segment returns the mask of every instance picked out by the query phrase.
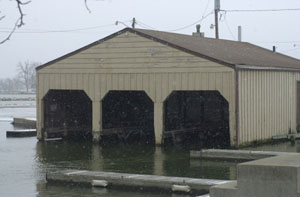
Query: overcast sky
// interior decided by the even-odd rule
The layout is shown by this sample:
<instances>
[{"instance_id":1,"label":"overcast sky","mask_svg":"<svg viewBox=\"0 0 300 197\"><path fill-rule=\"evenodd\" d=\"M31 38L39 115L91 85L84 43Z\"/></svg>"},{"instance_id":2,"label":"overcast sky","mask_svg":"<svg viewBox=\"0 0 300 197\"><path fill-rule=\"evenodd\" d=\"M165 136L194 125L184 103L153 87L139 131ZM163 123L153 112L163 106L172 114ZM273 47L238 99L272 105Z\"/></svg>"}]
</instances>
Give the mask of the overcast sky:
<instances>
[{"instance_id":1,"label":"overcast sky","mask_svg":"<svg viewBox=\"0 0 300 197\"><path fill-rule=\"evenodd\" d=\"M23 10L26 15L24 19L26 24L15 32L9 41L0 46L0 63L1 67L0 78L15 77L17 62L23 62L27 60L45 63L124 28L131 25L131 21L134 16L137 21L137 28L142 28L179 33L190 34L195 31L195 25L191 25L206 16L201 22L201 31L205 33L205 37L214 37L214 29L209 28L214 22L214 17L212 13L214 6L214 0L99 0L87 0L91 13L86 8L83 0L32 0L29 4L24 6ZM220 39L237 40L237 26L242 25L242 40L270 49L275 44L278 52L300 59L300 10L296 11L264 12L220 12ZM221 10L236 10L293 9L300 8L300 0L295 0L221 0ZM15 1L5 0L0 0L0 16L6 16L0 23L0 42L4 39L13 27L18 16L18 12ZM124 24L115 25L115 21L123 21Z\"/></svg>"}]
</instances>

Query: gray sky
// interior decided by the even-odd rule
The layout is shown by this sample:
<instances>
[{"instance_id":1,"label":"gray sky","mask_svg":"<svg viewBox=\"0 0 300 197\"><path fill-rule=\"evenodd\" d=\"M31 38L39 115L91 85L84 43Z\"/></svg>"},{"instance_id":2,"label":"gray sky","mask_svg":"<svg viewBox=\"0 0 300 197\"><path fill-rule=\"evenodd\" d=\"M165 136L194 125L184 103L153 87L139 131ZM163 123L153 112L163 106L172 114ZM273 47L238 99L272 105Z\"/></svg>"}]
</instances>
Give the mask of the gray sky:
<instances>
[{"instance_id":1,"label":"gray sky","mask_svg":"<svg viewBox=\"0 0 300 197\"><path fill-rule=\"evenodd\" d=\"M27 60L45 63L124 28L124 24L114 25L115 21L122 21L129 27L134 16L138 23L137 28L155 29L162 31L170 31L178 29L175 33L190 34L195 31L195 25L181 29L192 24L212 12L214 5L214 0L99 0L87 0L91 13L85 8L84 0L32 0L30 4L24 6L23 10L26 15L24 19L26 25L16 31L8 42L0 45L0 53L1 67L0 78L14 77L16 70L16 64ZM242 40L270 49L275 44L278 52L300 59L300 11L284 11L280 12L220 12L220 39L237 40L237 26L241 25L243 29ZM230 0L221 0L221 10L234 10L249 9L253 10L270 9L290 9L300 8L299 0ZM15 1L0 0L0 15L6 15L5 19L0 22L0 42L8 35L18 16ZM210 29L210 25L214 23L214 15L212 14L201 21L201 31L205 33L205 37L214 37L214 29Z\"/></svg>"}]
</instances>

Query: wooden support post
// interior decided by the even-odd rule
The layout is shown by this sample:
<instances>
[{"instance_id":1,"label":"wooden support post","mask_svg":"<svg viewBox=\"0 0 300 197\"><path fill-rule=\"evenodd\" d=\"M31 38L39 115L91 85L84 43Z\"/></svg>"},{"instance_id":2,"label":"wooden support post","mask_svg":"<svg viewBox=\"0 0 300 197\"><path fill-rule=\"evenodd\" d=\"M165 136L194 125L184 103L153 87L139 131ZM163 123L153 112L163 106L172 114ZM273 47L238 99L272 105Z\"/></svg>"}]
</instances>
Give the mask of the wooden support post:
<instances>
[{"instance_id":1,"label":"wooden support post","mask_svg":"<svg viewBox=\"0 0 300 197\"><path fill-rule=\"evenodd\" d=\"M155 102L154 105L154 120L155 138L155 144L159 146L160 145L164 142L162 141L163 131L163 103L161 102Z\"/></svg>"},{"instance_id":2,"label":"wooden support post","mask_svg":"<svg viewBox=\"0 0 300 197\"><path fill-rule=\"evenodd\" d=\"M93 101L92 108L92 128L93 142L95 143L99 143L101 138L101 133L100 133L102 129L102 120L101 116L102 112L102 106L100 101Z\"/></svg>"}]
</instances>

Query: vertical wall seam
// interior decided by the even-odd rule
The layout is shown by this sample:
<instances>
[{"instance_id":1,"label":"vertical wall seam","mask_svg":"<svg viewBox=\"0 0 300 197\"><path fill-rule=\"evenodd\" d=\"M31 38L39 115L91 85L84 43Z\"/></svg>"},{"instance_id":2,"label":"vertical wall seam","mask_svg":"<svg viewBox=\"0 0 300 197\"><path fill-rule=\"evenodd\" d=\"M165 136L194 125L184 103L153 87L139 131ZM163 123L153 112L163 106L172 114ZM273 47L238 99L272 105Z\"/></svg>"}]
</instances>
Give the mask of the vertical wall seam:
<instances>
[{"instance_id":1,"label":"vertical wall seam","mask_svg":"<svg viewBox=\"0 0 300 197\"><path fill-rule=\"evenodd\" d=\"M238 148L239 144L239 83L238 76L239 72L238 74L238 69L236 65L235 66L235 74L236 88L235 86L236 90L235 92L236 96L235 100L236 108L236 112L235 110L236 116L236 145Z\"/></svg>"}]
</instances>

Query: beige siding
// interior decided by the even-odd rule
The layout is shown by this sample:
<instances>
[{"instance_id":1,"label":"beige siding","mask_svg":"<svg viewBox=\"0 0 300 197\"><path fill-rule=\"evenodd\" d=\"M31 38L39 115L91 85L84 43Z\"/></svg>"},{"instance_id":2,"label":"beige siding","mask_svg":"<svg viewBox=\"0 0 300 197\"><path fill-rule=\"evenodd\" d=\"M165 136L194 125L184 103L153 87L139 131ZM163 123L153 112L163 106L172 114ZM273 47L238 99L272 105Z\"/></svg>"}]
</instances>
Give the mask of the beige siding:
<instances>
[{"instance_id":1,"label":"beige siding","mask_svg":"<svg viewBox=\"0 0 300 197\"><path fill-rule=\"evenodd\" d=\"M300 80L300 73L269 71L239 71L239 142L242 144L256 141L269 139L273 136L287 134L289 131L296 132L296 88L297 80Z\"/></svg>"},{"instance_id":2,"label":"beige siding","mask_svg":"<svg viewBox=\"0 0 300 197\"><path fill-rule=\"evenodd\" d=\"M141 37L131 33L123 33L123 34L59 61L38 71L39 86L38 87L38 100L41 100L50 89L76 89L85 91L93 102L100 102L109 90L144 90L155 104L156 113L161 118L161 104L173 90L218 90L225 98L229 103L231 140L234 141L235 135L235 75L233 69L181 51ZM98 121L101 117L98 113L94 112L97 117L93 117L93 129L99 129ZM162 119L155 116L155 128L162 129ZM38 120L41 121L42 117L42 111L38 110ZM43 127L39 124L39 130ZM93 104L99 108L98 104Z\"/></svg>"}]
</instances>

